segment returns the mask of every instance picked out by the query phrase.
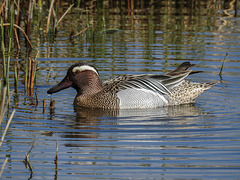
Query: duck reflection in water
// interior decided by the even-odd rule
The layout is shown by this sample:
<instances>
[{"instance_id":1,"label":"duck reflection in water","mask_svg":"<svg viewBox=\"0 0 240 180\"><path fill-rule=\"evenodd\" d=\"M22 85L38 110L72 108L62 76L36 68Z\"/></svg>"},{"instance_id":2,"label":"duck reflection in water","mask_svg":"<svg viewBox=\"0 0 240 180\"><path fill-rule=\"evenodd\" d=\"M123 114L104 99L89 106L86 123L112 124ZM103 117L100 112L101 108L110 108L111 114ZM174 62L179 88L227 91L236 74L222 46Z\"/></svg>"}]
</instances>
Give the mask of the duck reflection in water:
<instances>
[{"instance_id":1,"label":"duck reflection in water","mask_svg":"<svg viewBox=\"0 0 240 180\"><path fill-rule=\"evenodd\" d=\"M78 107L74 107L75 112L76 116L71 128L76 129L73 131L69 131L61 136L65 138L75 139L74 141L70 141L67 143L65 143L65 146L72 147L91 147L97 145L90 142L89 143L89 139L97 139L93 141L98 141L99 135L110 130L118 132L118 128L124 129L124 126L120 125L129 125L129 123L134 126L133 124L138 124L150 126L170 126L171 129L172 123L180 125L188 124L195 120L192 118L207 114L198 107L193 104L182 105L176 106L159 108L143 109L112 110L93 109L89 108ZM113 139L112 139L112 141L118 141Z\"/></svg>"},{"instance_id":2,"label":"duck reflection in water","mask_svg":"<svg viewBox=\"0 0 240 180\"><path fill-rule=\"evenodd\" d=\"M122 110L116 109L117 110L107 109L94 109L82 107L74 106L74 110L76 113L76 122L83 123L94 123L96 120L98 123L98 119L101 118L115 117L116 119L123 118L141 117L146 118L158 117L167 119L168 118L180 117L187 116L197 116L205 114L199 107L195 106L196 105L192 103L190 104L181 105L175 106L163 107L159 108L141 109L126 109Z\"/></svg>"}]
</instances>

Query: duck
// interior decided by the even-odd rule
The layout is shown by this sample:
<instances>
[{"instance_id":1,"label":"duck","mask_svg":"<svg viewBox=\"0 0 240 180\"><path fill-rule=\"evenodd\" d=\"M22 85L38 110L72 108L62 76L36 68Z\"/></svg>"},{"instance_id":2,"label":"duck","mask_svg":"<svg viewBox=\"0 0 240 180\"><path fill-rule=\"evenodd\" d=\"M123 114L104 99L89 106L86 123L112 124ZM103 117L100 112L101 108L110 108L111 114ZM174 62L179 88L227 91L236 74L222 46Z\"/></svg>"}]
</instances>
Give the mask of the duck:
<instances>
[{"instance_id":1,"label":"duck","mask_svg":"<svg viewBox=\"0 0 240 180\"><path fill-rule=\"evenodd\" d=\"M66 75L61 82L51 88L46 92L49 94L53 94L70 87L74 88L77 93L73 103L75 106L87 108L113 109L131 109L154 108L179 105L184 104L194 103L195 99L205 91L217 84L219 82L208 82L204 83L192 82L185 78L192 74L201 72L203 71L194 71L189 69L195 65L188 62L184 62L175 69L169 72L160 75L158 74L123 75L111 78L103 83L101 80L98 70L93 66L85 62L79 62L72 65L68 70Z\"/></svg>"}]
</instances>

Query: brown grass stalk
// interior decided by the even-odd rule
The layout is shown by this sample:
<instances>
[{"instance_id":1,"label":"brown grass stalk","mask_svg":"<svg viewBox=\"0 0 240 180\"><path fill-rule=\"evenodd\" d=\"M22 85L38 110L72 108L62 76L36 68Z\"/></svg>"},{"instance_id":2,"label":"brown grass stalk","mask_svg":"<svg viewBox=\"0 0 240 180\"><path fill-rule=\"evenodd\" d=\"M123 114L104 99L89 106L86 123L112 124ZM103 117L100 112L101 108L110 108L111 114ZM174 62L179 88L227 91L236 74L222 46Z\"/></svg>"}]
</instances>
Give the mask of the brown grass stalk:
<instances>
[{"instance_id":1,"label":"brown grass stalk","mask_svg":"<svg viewBox=\"0 0 240 180\"><path fill-rule=\"evenodd\" d=\"M27 35L29 35L31 30L31 24L33 13L33 0L30 0L29 3L28 13L27 26Z\"/></svg>"},{"instance_id":2,"label":"brown grass stalk","mask_svg":"<svg viewBox=\"0 0 240 180\"><path fill-rule=\"evenodd\" d=\"M51 99L50 102L50 114L54 114L55 112L55 100Z\"/></svg>"},{"instance_id":3,"label":"brown grass stalk","mask_svg":"<svg viewBox=\"0 0 240 180\"><path fill-rule=\"evenodd\" d=\"M29 58L28 65L28 79L27 83L28 81L27 87L28 91L28 95L31 96L33 95L34 79L35 75L35 60L31 58Z\"/></svg>"},{"instance_id":4,"label":"brown grass stalk","mask_svg":"<svg viewBox=\"0 0 240 180\"><path fill-rule=\"evenodd\" d=\"M14 27L15 27L21 30L29 44L32 49L33 47L30 40L29 39L27 35L22 28L15 24L14 23ZM10 23L4 23L3 26L10 26Z\"/></svg>"},{"instance_id":5,"label":"brown grass stalk","mask_svg":"<svg viewBox=\"0 0 240 180\"><path fill-rule=\"evenodd\" d=\"M54 2L56 0L52 0L50 6L47 20L46 31L46 36L49 30L49 25L52 11Z\"/></svg>"},{"instance_id":6,"label":"brown grass stalk","mask_svg":"<svg viewBox=\"0 0 240 180\"><path fill-rule=\"evenodd\" d=\"M14 33L17 44L17 49L20 50L21 48L19 41L18 34L16 28L14 28Z\"/></svg>"},{"instance_id":7,"label":"brown grass stalk","mask_svg":"<svg viewBox=\"0 0 240 180\"><path fill-rule=\"evenodd\" d=\"M89 28L86 28L82 30L78 33L72 36L72 37L80 35L82 33L88 29Z\"/></svg>"},{"instance_id":8,"label":"brown grass stalk","mask_svg":"<svg viewBox=\"0 0 240 180\"><path fill-rule=\"evenodd\" d=\"M28 63L28 70L27 85L28 95L31 96L33 95L33 91L34 83L36 72L36 66L37 58L39 51L38 51L35 57L35 59L33 59L30 57L29 56Z\"/></svg>"},{"instance_id":9,"label":"brown grass stalk","mask_svg":"<svg viewBox=\"0 0 240 180\"><path fill-rule=\"evenodd\" d=\"M27 91L29 96L33 95L32 94L30 86L31 85L30 81L31 83L31 76L32 68L31 70L32 66L32 60L30 56L28 59L28 67L27 82Z\"/></svg>"},{"instance_id":10,"label":"brown grass stalk","mask_svg":"<svg viewBox=\"0 0 240 180\"><path fill-rule=\"evenodd\" d=\"M35 70L36 72L35 66L36 60L32 59L31 67L30 78L30 88L33 95L34 80L35 78Z\"/></svg>"},{"instance_id":11,"label":"brown grass stalk","mask_svg":"<svg viewBox=\"0 0 240 180\"><path fill-rule=\"evenodd\" d=\"M6 0L4 0L1 5L0 8L0 16L2 14L3 10Z\"/></svg>"},{"instance_id":12,"label":"brown grass stalk","mask_svg":"<svg viewBox=\"0 0 240 180\"><path fill-rule=\"evenodd\" d=\"M20 24L17 22L19 22L20 8L20 0L17 1L19 2L15 2L15 0L14 1L14 3L17 8L17 10L15 18L15 24L18 25Z\"/></svg>"},{"instance_id":13,"label":"brown grass stalk","mask_svg":"<svg viewBox=\"0 0 240 180\"><path fill-rule=\"evenodd\" d=\"M73 3L71 6L70 4L70 6L61 17L56 24L55 29L56 29L58 25L66 15L74 5Z\"/></svg>"},{"instance_id":14,"label":"brown grass stalk","mask_svg":"<svg viewBox=\"0 0 240 180\"><path fill-rule=\"evenodd\" d=\"M8 18L8 0L5 1L5 7L4 5L5 10L4 19L6 22Z\"/></svg>"}]
</instances>

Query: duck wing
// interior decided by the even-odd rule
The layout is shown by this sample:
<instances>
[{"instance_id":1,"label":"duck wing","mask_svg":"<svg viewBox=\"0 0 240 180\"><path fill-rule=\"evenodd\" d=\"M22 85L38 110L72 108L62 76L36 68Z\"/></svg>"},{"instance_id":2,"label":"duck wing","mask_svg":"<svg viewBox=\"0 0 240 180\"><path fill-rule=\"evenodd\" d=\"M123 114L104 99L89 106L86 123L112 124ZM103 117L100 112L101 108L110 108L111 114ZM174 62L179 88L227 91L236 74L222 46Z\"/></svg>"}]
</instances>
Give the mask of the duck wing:
<instances>
[{"instance_id":1,"label":"duck wing","mask_svg":"<svg viewBox=\"0 0 240 180\"><path fill-rule=\"evenodd\" d=\"M176 86L182 83L187 76L192 72L190 69L193 65L187 62L185 62L178 67L174 70L168 73L161 75L150 74L136 75L125 75L113 78L103 83L104 91L109 92L116 93L120 103L119 105L121 109L128 108L126 109L133 108L151 108L165 106L169 105L169 97L172 94L171 89Z\"/></svg>"},{"instance_id":2,"label":"duck wing","mask_svg":"<svg viewBox=\"0 0 240 180\"><path fill-rule=\"evenodd\" d=\"M189 70L180 74L170 75L166 74L162 75L149 74L137 75L125 75L109 79L103 83L104 89L113 91L118 92L122 90L129 89L143 89L155 92L161 94L171 94L171 89L179 84L189 75L191 71Z\"/></svg>"},{"instance_id":3,"label":"duck wing","mask_svg":"<svg viewBox=\"0 0 240 180\"><path fill-rule=\"evenodd\" d=\"M117 93L116 94L119 100L119 105L120 109L143 108L153 108L165 106L168 106L169 102L169 97L172 93L171 92L171 88L181 83L184 79L192 71L189 71L175 76L163 75L155 75L151 74L143 75L127 75L121 76L111 79L108 81L104 82L104 91L113 93Z\"/></svg>"}]
</instances>

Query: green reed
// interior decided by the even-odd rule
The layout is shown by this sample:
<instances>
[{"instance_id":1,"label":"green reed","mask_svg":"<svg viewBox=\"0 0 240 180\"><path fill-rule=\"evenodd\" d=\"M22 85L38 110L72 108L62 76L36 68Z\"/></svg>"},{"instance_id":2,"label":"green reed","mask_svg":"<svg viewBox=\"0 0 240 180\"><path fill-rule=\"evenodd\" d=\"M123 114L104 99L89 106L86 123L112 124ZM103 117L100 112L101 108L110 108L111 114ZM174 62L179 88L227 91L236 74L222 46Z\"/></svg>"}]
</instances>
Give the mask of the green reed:
<instances>
[{"instance_id":1,"label":"green reed","mask_svg":"<svg viewBox=\"0 0 240 180\"><path fill-rule=\"evenodd\" d=\"M6 65L5 67L6 63L5 54L5 50L4 35L4 31L3 20L1 17L1 46L2 54L3 64L2 62L3 70L3 77L4 81L6 78Z\"/></svg>"},{"instance_id":2,"label":"green reed","mask_svg":"<svg viewBox=\"0 0 240 180\"><path fill-rule=\"evenodd\" d=\"M1 101L0 108L0 127L4 119L5 115L6 112L9 107L10 103L10 99L13 93L13 91L10 96L9 89L9 73L11 57L12 43L13 34L14 28L14 4L8 4L8 0L4 2L8 5L8 9L10 9L10 11L6 11L4 19L8 21L8 17L10 17L10 23L8 23L8 30L5 31L4 26L4 21L2 16L0 20L1 28L1 34L0 32L1 37L1 41L2 59L3 79L3 84L1 79L0 85L1 90L0 103ZM0 147L1 147L10 124L15 112L15 108L11 113L10 117L7 122L6 125L5 129L1 137L0 142ZM8 12L10 12L10 16L8 16ZM9 46L6 48L4 47Z\"/></svg>"},{"instance_id":3,"label":"green reed","mask_svg":"<svg viewBox=\"0 0 240 180\"><path fill-rule=\"evenodd\" d=\"M5 95L9 96L9 71L11 56L10 57L11 52L12 42L13 33L14 25L14 14L13 5L11 5L10 24L7 36L8 38L7 58L8 59L6 59L5 38L4 26L3 22L3 18L1 18L1 46L2 54L3 64L2 62L3 70L3 83L6 85L7 89L7 94Z\"/></svg>"}]
</instances>

